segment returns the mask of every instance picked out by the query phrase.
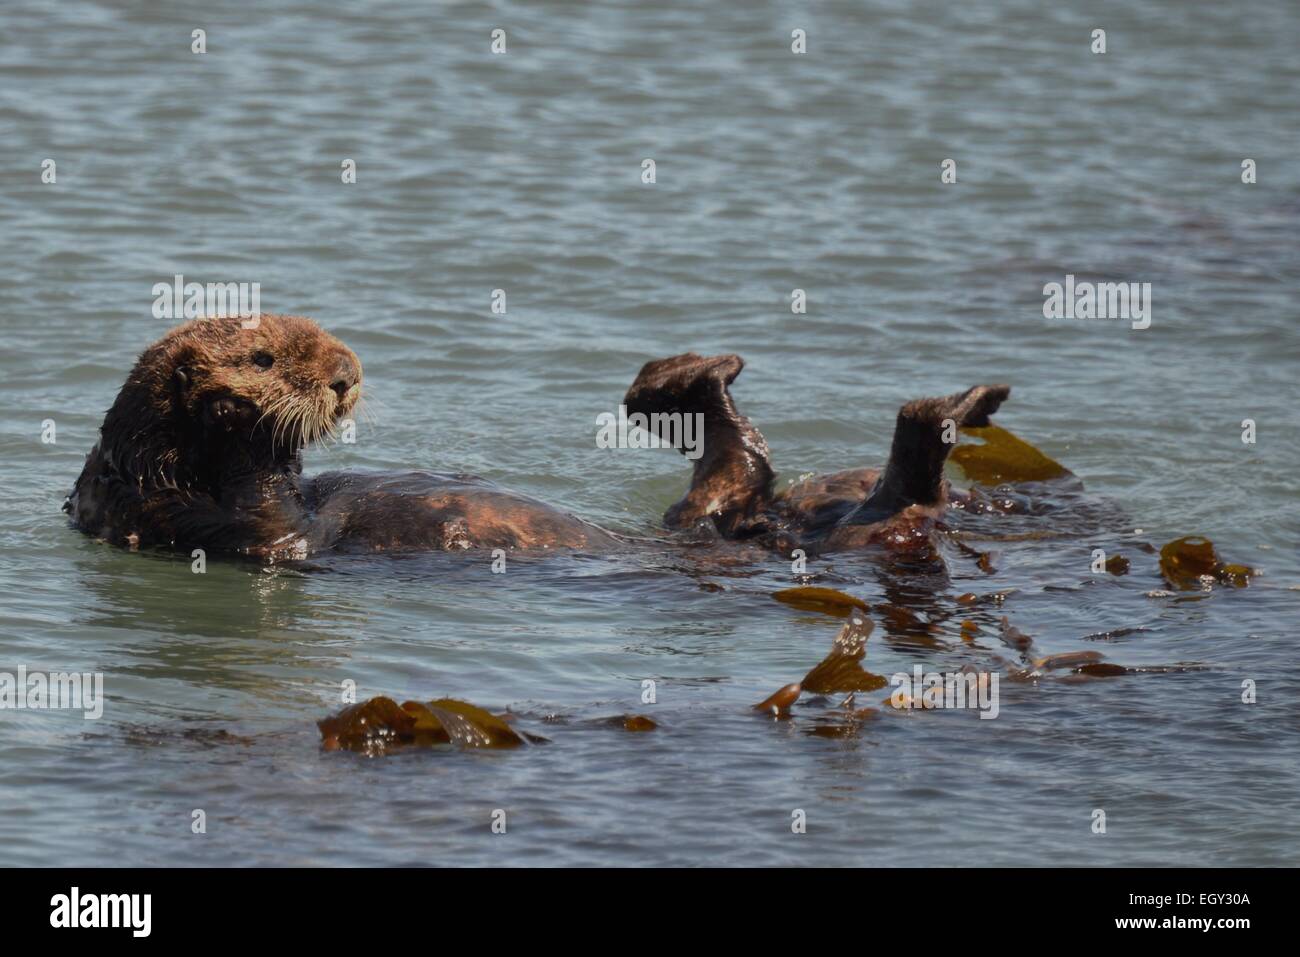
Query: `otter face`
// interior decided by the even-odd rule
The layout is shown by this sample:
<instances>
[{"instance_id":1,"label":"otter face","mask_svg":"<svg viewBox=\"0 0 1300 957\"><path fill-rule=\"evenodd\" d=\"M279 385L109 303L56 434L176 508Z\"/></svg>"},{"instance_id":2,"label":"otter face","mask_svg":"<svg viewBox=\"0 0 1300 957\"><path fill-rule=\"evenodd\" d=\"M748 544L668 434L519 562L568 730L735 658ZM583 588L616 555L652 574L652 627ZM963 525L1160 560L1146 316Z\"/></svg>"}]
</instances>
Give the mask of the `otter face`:
<instances>
[{"instance_id":1,"label":"otter face","mask_svg":"<svg viewBox=\"0 0 1300 957\"><path fill-rule=\"evenodd\" d=\"M360 361L350 349L307 318L264 314L255 328L245 329L238 319L198 319L175 330L155 347L164 349L178 412L207 433L260 447L269 444L273 452L295 453L308 444L335 433L337 423L352 411L360 398L362 373Z\"/></svg>"}]
</instances>

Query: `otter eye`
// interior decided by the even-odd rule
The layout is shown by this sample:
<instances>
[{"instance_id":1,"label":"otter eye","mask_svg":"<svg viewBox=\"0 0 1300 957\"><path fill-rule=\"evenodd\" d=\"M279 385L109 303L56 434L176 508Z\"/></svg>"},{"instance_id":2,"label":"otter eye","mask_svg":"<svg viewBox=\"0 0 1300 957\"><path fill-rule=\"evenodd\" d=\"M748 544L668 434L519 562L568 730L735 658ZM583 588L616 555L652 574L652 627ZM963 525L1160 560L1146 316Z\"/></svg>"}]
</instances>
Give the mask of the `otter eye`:
<instances>
[{"instance_id":1,"label":"otter eye","mask_svg":"<svg viewBox=\"0 0 1300 957\"><path fill-rule=\"evenodd\" d=\"M271 367L274 362L274 358L270 353L263 351L257 351L252 356L252 361L261 368L266 369Z\"/></svg>"}]
</instances>

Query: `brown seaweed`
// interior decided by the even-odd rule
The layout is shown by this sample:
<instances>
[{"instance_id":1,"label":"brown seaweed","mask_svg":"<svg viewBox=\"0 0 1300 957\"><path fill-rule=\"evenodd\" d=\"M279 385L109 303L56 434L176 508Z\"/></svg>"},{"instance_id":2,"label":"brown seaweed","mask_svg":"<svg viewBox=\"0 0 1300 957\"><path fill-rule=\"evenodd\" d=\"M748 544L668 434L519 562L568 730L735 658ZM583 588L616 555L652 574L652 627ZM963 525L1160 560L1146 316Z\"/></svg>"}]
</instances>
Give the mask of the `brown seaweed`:
<instances>
[{"instance_id":1,"label":"brown seaweed","mask_svg":"<svg viewBox=\"0 0 1300 957\"><path fill-rule=\"evenodd\" d=\"M1159 561L1162 575L1171 587L1182 590L1206 589L1216 583L1241 588L1249 586L1249 579L1257 574L1256 570L1243 565L1222 563L1211 541L1201 536L1187 536L1170 542L1161 548Z\"/></svg>"},{"instance_id":2,"label":"brown seaweed","mask_svg":"<svg viewBox=\"0 0 1300 957\"><path fill-rule=\"evenodd\" d=\"M848 619L833 641L831 649L827 656L809 671L802 681L786 685L752 708L757 711L770 713L777 717L788 717L792 706L805 690L814 694L850 693L850 703L854 692L875 690L886 685L887 679L864 670L860 664L866 653L866 642L873 629L873 624L860 608L855 607L848 613Z\"/></svg>"},{"instance_id":3,"label":"brown seaweed","mask_svg":"<svg viewBox=\"0 0 1300 957\"><path fill-rule=\"evenodd\" d=\"M842 618L848 617L855 608L864 612L870 611L870 606L861 599L836 589L812 586L801 586L775 592L772 596L776 600L801 610L819 612Z\"/></svg>"},{"instance_id":4,"label":"brown seaweed","mask_svg":"<svg viewBox=\"0 0 1300 957\"><path fill-rule=\"evenodd\" d=\"M871 620L860 611L855 610L834 640L829 654L807 674L800 684L803 690L817 694L826 694L875 690L886 685L888 679L864 670L860 664L866 653L866 642L873 628Z\"/></svg>"},{"instance_id":5,"label":"brown seaweed","mask_svg":"<svg viewBox=\"0 0 1300 957\"><path fill-rule=\"evenodd\" d=\"M962 428L961 433L982 440L982 444L976 445L961 443L950 452L950 458L959 466L970 481L988 485L1049 480L1072 475L1067 469L1028 443L996 424L983 427Z\"/></svg>"},{"instance_id":6,"label":"brown seaweed","mask_svg":"<svg viewBox=\"0 0 1300 957\"><path fill-rule=\"evenodd\" d=\"M399 706L391 697L379 696L350 706L318 722L325 750L350 750L372 755L382 754L399 747L453 744L466 748L491 748L514 747L529 741L540 743L546 739L516 731L502 718L467 702L449 698L439 699L425 703L408 701Z\"/></svg>"},{"instance_id":7,"label":"brown seaweed","mask_svg":"<svg viewBox=\"0 0 1300 957\"><path fill-rule=\"evenodd\" d=\"M1104 564L1106 571L1113 575L1118 576L1127 574L1130 569L1130 563L1129 559L1121 555L1115 555L1108 558Z\"/></svg>"},{"instance_id":8,"label":"brown seaweed","mask_svg":"<svg viewBox=\"0 0 1300 957\"><path fill-rule=\"evenodd\" d=\"M762 712L769 712L778 717L787 717L794 702L798 699L802 692L802 687L798 682L784 686L763 701L754 706L754 710Z\"/></svg>"},{"instance_id":9,"label":"brown seaweed","mask_svg":"<svg viewBox=\"0 0 1300 957\"><path fill-rule=\"evenodd\" d=\"M381 753L390 746L410 742L414 737L415 718L403 711L392 698L380 696L346 707L339 712L318 722L324 748L328 750L344 749L372 753Z\"/></svg>"},{"instance_id":10,"label":"brown seaweed","mask_svg":"<svg viewBox=\"0 0 1300 957\"><path fill-rule=\"evenodd\" d=\"M422 708L440 724L453 743L465 747L514 747L525 743L523 736L502 719L472 704L455 699L445 698L430 702ZM402 708L421 708L418 702L406 702Z\"/></svg>"},{"instance_id":11,"label":"brown seaweed","mask_svg":"<svg viewBox=\"0 0 1300 957\"><path fill-rule=\"evenodd\" d=\"M1067 668L1076 669L1082 666L1090 666L1102 661L1103 656L1099 652L1085 650L1048 655L1034 660L1033 667L1040 670L1057 670Z\"/></svg>"},{"instance_id":12,"label":"brown seaweed","mask_svg":"<svg viewBox=\"0 0 1300 957\"><path fill-rule=\"evenodd\" d=\"M1130 669L1124 666L1107 662L1094 662L1081 665L1075 670L1076 674L1085 675L1093 677L1108 677L1124 675L1131 673Z\"/></svg>"}]
</instances>

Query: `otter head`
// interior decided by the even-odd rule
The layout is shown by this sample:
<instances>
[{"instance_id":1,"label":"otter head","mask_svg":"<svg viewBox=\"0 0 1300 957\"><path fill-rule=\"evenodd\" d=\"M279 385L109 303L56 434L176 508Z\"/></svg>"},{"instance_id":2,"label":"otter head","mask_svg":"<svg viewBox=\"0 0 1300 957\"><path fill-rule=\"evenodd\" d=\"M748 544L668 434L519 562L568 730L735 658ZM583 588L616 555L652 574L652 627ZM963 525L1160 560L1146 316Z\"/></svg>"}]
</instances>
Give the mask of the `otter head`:
<instances>
[{"instance_id":1,"label":"otter head","mask_svg":"<svg viewBox=\"0 0 1300 957\"><path fill-rule=\"evenodd\" d=\"M353 410L361 391L361 364L352 351L307 318L265 314L254 328L245 329L239 320L196 320L161 341L170 367L175 411L190 424L199 423L208 439L218 436L277 454L296 454L303 446L333 433L337 422Z\"/></svg>"},{"instance_id":2,"label":"otter head","mask_svg":"<svg viewBox=\"0 0 1300 957\"><path fill-rule=\"evenodd\" d=\"M361 363L349 348L305 317L263 314L254 328L245 328L240 319L197 319L172 330L143 353L105 420L100 449L126 474L145 484L157 478L168 484L227 469L256 470L295 462L303 446L334 433L337 423L352 411L361 395Z\"/></svg>"}]
</instances>

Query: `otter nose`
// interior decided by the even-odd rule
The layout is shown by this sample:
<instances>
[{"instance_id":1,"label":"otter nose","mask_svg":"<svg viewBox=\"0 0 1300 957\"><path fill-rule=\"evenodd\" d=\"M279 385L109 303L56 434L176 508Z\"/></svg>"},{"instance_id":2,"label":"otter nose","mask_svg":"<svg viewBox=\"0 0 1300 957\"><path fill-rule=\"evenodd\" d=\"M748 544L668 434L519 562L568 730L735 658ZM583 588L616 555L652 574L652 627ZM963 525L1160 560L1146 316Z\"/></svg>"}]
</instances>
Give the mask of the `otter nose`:
<instances>
[{"instance_id":1,"label":"otter nose","mask_svg":"<svg viewBox=\"0 0 1300 957\"><path fill-rule=\"evenodd\" d=\"M357 363L350 355L344 355L340 359L335 371L330 387L337 395L340 401L344 399L350 390L360 381L360 371Z\"/></svg>"}]
</instances>

